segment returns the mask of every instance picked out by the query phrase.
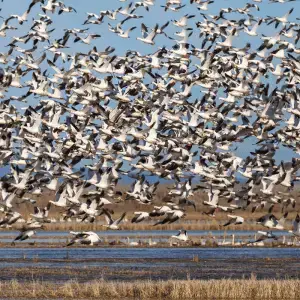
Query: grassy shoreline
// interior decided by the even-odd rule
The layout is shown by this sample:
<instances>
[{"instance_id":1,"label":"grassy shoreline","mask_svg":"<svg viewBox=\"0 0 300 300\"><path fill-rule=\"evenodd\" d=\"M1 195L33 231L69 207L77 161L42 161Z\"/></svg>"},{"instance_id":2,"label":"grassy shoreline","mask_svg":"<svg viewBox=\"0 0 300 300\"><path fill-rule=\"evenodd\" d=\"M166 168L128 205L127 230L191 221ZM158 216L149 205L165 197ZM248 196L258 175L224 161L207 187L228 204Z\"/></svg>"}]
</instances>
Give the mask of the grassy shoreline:
<instances>
[{"instance_id":1,"label":"grassy shoreline","mask_svg":"<svg viewBox=\"0 0 300 300\"><path fill-rule=\"evenodd\" d=\"M228 279L214 280L179 280L157 281L133 281L129 282L117 281L106 281L102 280L85 283L81 283L74 281L67 282L63 284L35 281L23 283L14 280L7 282L0 282L0 298L6 298L55 299L59 298L66 299L161 299L245 299L299 299L300 280L256 280L256 277L248 280L232 280Z\"/></svg>"}]
</instances>

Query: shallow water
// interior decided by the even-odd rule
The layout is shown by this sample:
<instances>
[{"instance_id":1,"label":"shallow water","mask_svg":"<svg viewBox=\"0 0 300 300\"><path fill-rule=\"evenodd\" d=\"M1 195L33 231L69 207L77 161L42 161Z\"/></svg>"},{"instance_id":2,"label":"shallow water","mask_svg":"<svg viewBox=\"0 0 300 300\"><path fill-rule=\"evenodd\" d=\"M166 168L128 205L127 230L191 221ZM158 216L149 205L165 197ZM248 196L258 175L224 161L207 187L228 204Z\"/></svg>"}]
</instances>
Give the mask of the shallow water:
<instances>
[{"instance_id":1,"label":"shallow water","mask_svg":"<svg viewBox=\"0 0 300 300\"><path fill-rule=\"evenodd\" d=\"M250 258L300 258L300 250L297 248L218 248L135 248L101 248L99 247L95 248L0 248L0 259L23 258L24 254L28 259L38 258L45 259L65 259L67 254L71 260L82 259L133 259L159 259L163 260L170 259L189 259L194 256L197 256L201 259L227 259Z\"/></svg>"},{"instance_id":2,"label":"shallow water","mask_svg":"<svg viewBox=\"0 0 300 300\"><path fill-rule=\"evenodd\" d=\"M89 248L53 248L49 249L45 248L30 249L26 248L17 248L15 249L0 249L0 257L1 259L0 268L11 267L30 267L33 263L35 267L44 267L53 268L70 266L75 267L111 267L115 268L124 267L134 267L153 268L166 266L182 267L186 267L190 264L193 257L196 256L201 260L210 259L220 260L249 259L279 258L290 259L300 259L300 253L299 249L293 248L112 248L97 248L93 249ZM142 260L146 261L133 262L138 259ZM106 259L114 259L111 261L103 261Z\"/></svg>"}]
</instances>

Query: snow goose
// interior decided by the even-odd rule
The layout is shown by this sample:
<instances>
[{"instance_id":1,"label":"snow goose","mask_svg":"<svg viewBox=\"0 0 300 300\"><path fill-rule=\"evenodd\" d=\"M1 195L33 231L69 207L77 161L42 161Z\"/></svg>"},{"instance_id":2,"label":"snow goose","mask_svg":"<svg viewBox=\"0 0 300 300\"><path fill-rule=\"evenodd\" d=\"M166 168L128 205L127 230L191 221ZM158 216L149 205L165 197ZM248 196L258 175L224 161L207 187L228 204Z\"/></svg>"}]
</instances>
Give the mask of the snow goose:
<instances>
[{"instance_id":1,"label":"snow goose","mask_svg":"<svg viewBox=\"0 0 300 300\"><path fill-rule=\"evenodd\" d=\"M15 241L22 241L26 240L30 238L37 233L35 232L37 231L33 230L29 229L29 230L22 231L12 242L12 243L10 244L15 245Z\"/></svg>"},{"instance_id":2,"label":"snow goose","mask_svg":"<svg viewBox=\"0 0 300 300\"><path fill-rule=\"evenodd\" d=\"M148 212L134 212L134 216L135 215L132 219L131 222L133 223L137 223L141 222L145 220L147 220L151 217L150 216Z\"/></svg>"},{"instance_id":3,"label":"snow goose","mask_svg":"<svg viewBox=\"0 0 300 300\"><path fill-rule=\"evenodd\" d=\"M49 202L55 206L60 207L67 207L67 191L65 187L62 192L59 194L58 192L56 195L57 201L54 201L50 200Z\"/></svg>"},{"instance_id":4,"label":"snow goose","mask_svg":"<svg viewBox=\"0 0 300 300\"><path fill-rule=\"evenodd\" d=\"M79 36L78 36L74 39L74 43L75 43L79 41L80 41L85 44L88 44L89 45L93 39L95 39L101 37L101 35L97 34L89 34L87 37L83 38Z\"/></svg>"},{"instance_id":5,"label":"snow goose","mask_svg":"<svg viewBox=\"0 0 300 300\"><path fill-rule=\"evenodd\" d=\"M227 215L229 218L229 220L223 225L224 227L232 224L235 225L243 224L244 220L244 218L239 216L233 215Z\"/></svg>"},{"instance_id":6,"label":"snow goose","mask_svg":"<svg viewBox=\"0 0 300 300\"><path fill-rule=\"evenodd\" d=\"M92 246L101 242L101 240L97 233L91 231L85 232L75 232L71 231L70 234L75 235L67 245L68 246L70 246L76 243L87 245L92 245Z\"/></svg>"},{"instance_id":7,"label":"snow goose","mask_svg":"<svg viewBox=\"0 0 300 300\"><path fill-rule=\"evenodd\" d=\"M51 206L51 205L50 201L45 208L41 209L40 208L35 206L34 209L34 214L30 214L31 216L39 222L49 223L51 222L48 218L49 210Z\"/></svg>"},{"instance_id":8,"label":"snow goose","mask_svg":"<svg viewBox=\"0 0 300 300\"><path fill-rule=\"evenodd\" d=\"M167 215L163 220L156 222L153 226L164 224L168 223L169 224L173 223L182 218L186 215L184 211L177 209L175 210L171 210L166 212L166 216Z\"/></svg>"},{"instance_id":9,"label":"snow goose","mask_svg":"<svg viewBox=\"0 0 300 300\"><path fill-rule=\"evenodd\" d=\"M178 20L174 20L173 23L175 26L181 27L185 27L187 24L188 20L195 17L195 15L189 15L187 14L185 15L181 18Z\"/></svg>"},{"instance_id":10,"label":"snow goose","mask_svg":"<svg viewBox=\"0 0 300 300\"><path fill-rule=\"evenodd\" d=\"M30 219L22 226L21 231L25 232L24 231L40 229L44 229L44 225L39 222L32 219Z\"/></svg>"},{"instance_id":11,"label":"snow goose","mask_svg":"<svg viewBox=\"0 0 300 300\"><path fill-rule=\"evenodd\" d=\"M298 213L297 214L294 221L293 222L293 229L288 231L288 232L294 234L292 235L299 236L300 238L300 217Z\"/></svg>"},{"instance_id":12,"label":"snow goose","mask_svg":"<svg viewBox=\"0 0 300 300\"><path fill-rule=\"evenodd\" d=\"M279 220L272 214L268 214L261 217L262 218L257 219L257 223L262 225L267 228L271 229L284 230L284 224L286 219L288 215L287 211Z\"/></svg>"},{"instance_id":13,"label":"snow goose","mask_svg":"<svg viewBox=\"0 0 300 300\"><path fill-rule=\"evenodd\" d=\"M263 20L261 18L252 28L250 31L246 26L245 31L246 33L251 36L255 36L259 35L257 33L257 31Z\"/></svg>"},{"instance_id":14,"label":"snow goose","mask_svg":"<svg viewBox=\"0 0 300 300\"><path fill-rule=\"evenodd\" d=\"M219 199L220 190L213 189L212 187L212 185L208 194L208 199L209 197L208 201L204 201L203 204L206 205L207 205L213 208L217 208L218 207Z\"/></svg>"},{"instance_id":15,"label":"snow goose","mask_svg":"<svg viewBox=\"0 0 300 300\"><path fill-rule=\"evenodd\" d=\"M165 206L154 206L154 210L151 210L153 211L149 213L150 218L151 217L162 216L166 214L168 212L172 210L173 209L168 206L164 205Z\"/></svg>"},{"instance_id":16,"label":"snow goose","mask_svg":"<svg viewBox=\"0 0 300 300\"><path fill-rule=\"evenodd\" d=\"M22 25L26 20L27 22L28 15L30 11L30 9L26 10L21 16L17 15L13 15L15 14L11 15L7 20L6 18L6 22L9 22L9 20L16 19L17 19L19 24Z\"/></svg>"},{"instance_id":17,"label":"snow goose","mask_svg":"<svg viewBox=\"0 0 300 300\"><path fill-rule=\"evenodd\" d=\"M120 230L119 226L121 222L122 222L126 215L126 212L123 213L118 219L114 220L112 219L111 215L107 209L103 209L103 211L107 224L108 225L102 225L105 227L112 230Z\"/></svg>"},{"instance_id":18,"label":"snow goose","mask_svg":"<svg viewBox=\"0 0 300 300\"><path fill-rule=\"evenodd\" d=\"M187 231L185 230L181 230L177 233L179 234L173 235L172 234L171 239L174 239L185 242L189 240L187 233Z\"/></svg>"},{"instance_id":19,"label":"snow goose","mask_svg":"<svg viewBox=\"0 0 300 300\"><path fill-rule=\"evenodd\" d=\"M2 228L5 224L5 226L14 224L16 222L20 219L22 218L21 214L17 212L7 212L5 216L0 222L0 225Z\"/></svg>"},{"instance_id":20,"label":"snow goose","mask_svg":"<svg viewBox=\"0 0 300 300\"><path fill-rule=\"evenodd\" d=\"M132 246L140 246L141 242L140 244L140 240L139 242L134 241L130 241L130 239L131 238L127 237L127 245Z\"/></svg>"},{"instance_id":21,"label":"snow goose","mask_svg":"<svg viewBox=\"0 0 300 300\"><path fill-rule=\"evenodd\" d=\"M137 36L137 40L141 41L147 44L153 45L155 44L154 40L157 34L157 31L159 26L157 23L153 30L149 33L147 28L143 23L141 24L142 28L142 32L143 36L142 38L138 37Z\"/></svg>"},{"instance_id":22,"label":"snow goose","mask_svg":"<svg viewBox=\"0 0 300 300\"><path fill-rule=\"evenodd\" d=\"M259 237L258 235L257 239L255 234L255 240L253 241L251 241L245 244L248 244L246 245L251 244L257 244L267 239L272 239L276 240L279 238L275 235L271 233L273 232L270 232L258 231Z\"/></svg>"}]
</instances>

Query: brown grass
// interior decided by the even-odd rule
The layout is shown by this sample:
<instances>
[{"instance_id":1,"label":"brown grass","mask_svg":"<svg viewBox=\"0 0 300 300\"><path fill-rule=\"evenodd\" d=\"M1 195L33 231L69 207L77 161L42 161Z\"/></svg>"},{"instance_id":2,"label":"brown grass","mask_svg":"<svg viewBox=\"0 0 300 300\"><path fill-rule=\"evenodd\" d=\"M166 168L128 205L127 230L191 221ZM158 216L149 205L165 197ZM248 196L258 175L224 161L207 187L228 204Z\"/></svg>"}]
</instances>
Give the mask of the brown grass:
<instances>
[{"instance_id":1,"label":"brown grass","mask_svg":"<svg viewBox=\"0 0 300 300\"><path fill-rule=\"evenodd\" d=\"M120 227L123 230L143 231L144 230L179 230L184 228L186 230L226 230L260 230L263 228L261 226L254 223L244 224L240 226L229 226L226 228L220 226L218 222L209 222L205 223L194 221L190 221L186 222L184 221L180 221L172 224L153 226L152 224L148 223L133 224L129 222L127 223L122 223ZM102 231L107 229L101 225L103 223L86 223L68 222L63 223L56 223L46 224L45 227L48 231L68 231L72 230L77 231L90 231L88 230L97 231ZM224 219L223 223L226 221ZM117 236L117 230L116 233Z\"/></svg>"},{"instance_id":2,"label":"brown grass","mask_svg":"<svg viewBox=\"0 0 300 300\"><path fill-rule=\"evenodd\" d=\"M129 282L107 281L102 280L85 283L81 283L74 281L58 284L46 282L29 282L21 283L17 281L4 282L0 282L0 297L5 298L26 298L49 299L53 298L74 299L136 299L236 299L299 299L300 280L256 280L254 276L251 280L232 280L228 279L216 280L190 280L148 281L133 281Z\"/></svg>"}]
</instances>

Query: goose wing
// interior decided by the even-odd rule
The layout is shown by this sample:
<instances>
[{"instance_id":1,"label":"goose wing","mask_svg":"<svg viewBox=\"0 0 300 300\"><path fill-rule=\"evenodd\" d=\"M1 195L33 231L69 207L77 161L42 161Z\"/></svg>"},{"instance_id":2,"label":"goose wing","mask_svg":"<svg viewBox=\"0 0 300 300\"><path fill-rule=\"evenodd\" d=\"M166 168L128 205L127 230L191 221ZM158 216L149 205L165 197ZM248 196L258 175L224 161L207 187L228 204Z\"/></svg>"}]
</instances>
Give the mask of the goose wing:
<instances>
[{"instance_id":1,"label":"goose wing","mask_svg":"<svg viewBox=\"0 0 300 300\"><path fill-rule=\"evenodd\" d=\"M109 225L113 224L114 222L114 220L112 218L110 213L105 209L103 209L103 211L106 221L108 224Z\"/></svg>"},{"instance_id":2,"label":"goose wing","mask_svg":"<svg viewBox=\"0 0 300 300\"><path fill-rule=\"evenodd\" d=\"M156 25L152 31L148 34L147 39L149 40L153 40L156 34L158 28L158 24L156 24Z\"/></svg>"},{"instance_id":3,"label":"goose wing","mask_svg":"<svg viewBox=\"0 0 300 300\"><path fill-rule=\"evenodd\" d=\"M34 207L34 214L36 215L40 214L41 211L39 207Z\"/></svg>"},{"instance_id":4,"label":"goose wing","mask_svg":"<svg viewBox=\"0 0 300 300\"><path fill-rule=\"evenodd\" d=\"M145 24L142 23L141 25L141 29L143 38L146 38L148 31L148 29Z\"/></svg>"},{"instance_id":5,"label":"goose wing","mask_svg":"<svg viewBox=\"0 0 300 300\"><path fill-rule=\"evenodd\" d=\"M121 216L121 217L115 220L115 224L118 224L116 225L120 224L126 215L126 212L124 212Z\"/></svg>"},{"instance_id":6,"label":"goose wing","mask_svg":"<svg viewBox=\"0 0 300 300\"><path fill-rule=\"evenodd\" d=\"M223 226L227 226L234 223L235 222L237 217L232 215L226 215L230 218L229 219Z\"/></svg>"},{"instance_id":7,"label":"goose wing","mask_svg":"<svg viewBox=\"0 0 300 300\"><path fill-rule=\"evenodd\" d=\"M293 232L299 234L300 234L300 217L298 213L293 223Z\"/></svg>"},{"instance_id":8,"label":"goose wing","mask_svg":"<svg viewBox=\"0 0 300 300\"><path fill-rule=\"evenodd\" d=\"M282 226L283 226L288 215L288 212L287 212L278 220L278 224Z\"/></svg>"}]
</instances>

